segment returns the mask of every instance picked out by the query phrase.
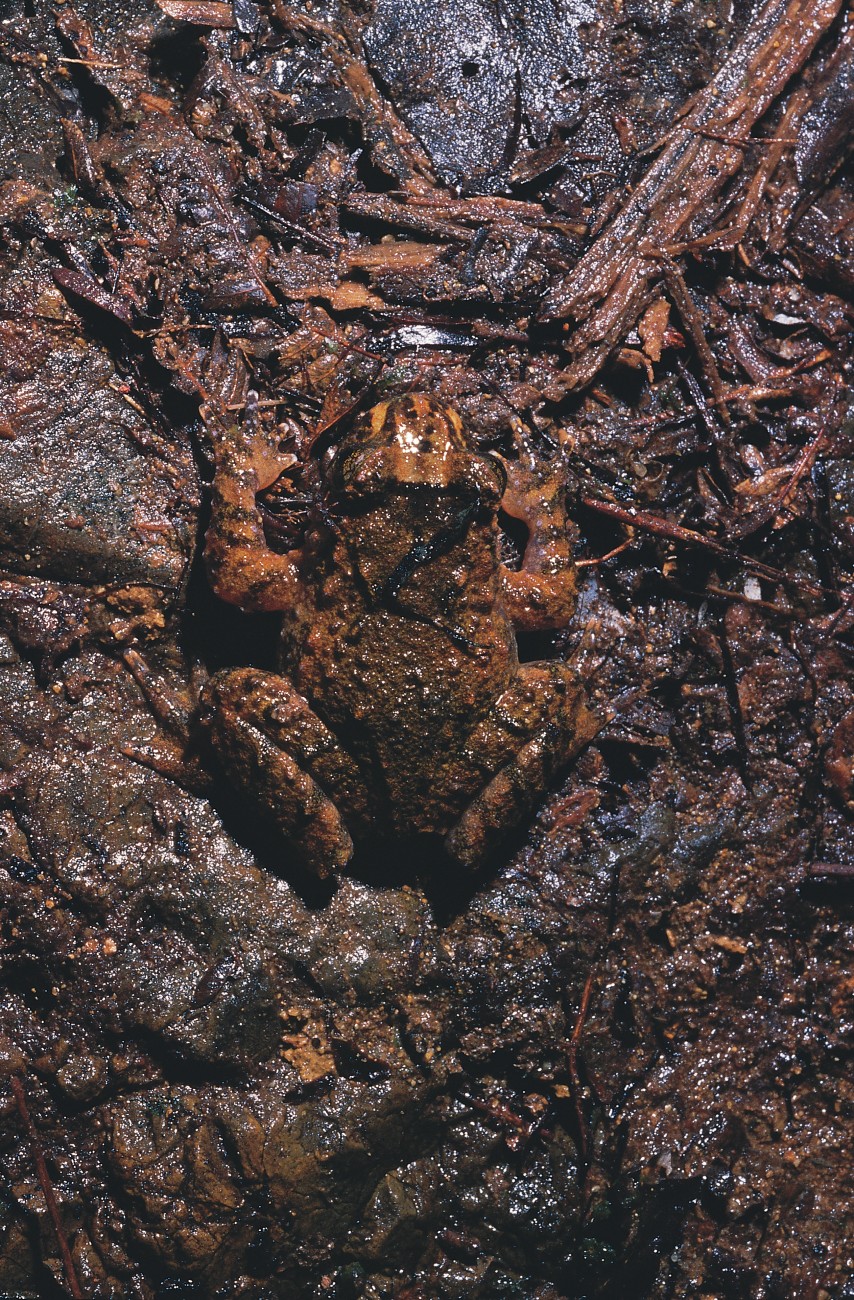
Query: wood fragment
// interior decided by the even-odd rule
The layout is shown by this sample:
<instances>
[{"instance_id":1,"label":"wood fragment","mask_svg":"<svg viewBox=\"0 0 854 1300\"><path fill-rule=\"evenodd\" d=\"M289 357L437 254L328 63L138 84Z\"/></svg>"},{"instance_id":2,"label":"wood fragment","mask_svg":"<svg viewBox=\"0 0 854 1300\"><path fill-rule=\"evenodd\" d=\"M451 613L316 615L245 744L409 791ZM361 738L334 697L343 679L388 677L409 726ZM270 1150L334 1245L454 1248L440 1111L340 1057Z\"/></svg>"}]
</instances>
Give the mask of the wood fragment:
<instances>
[{"instance_id":1,"label":"wood fragment","mask_svg":"<svg viewBox=\"0 0 854 1300\"><path fill-rule=\"evenodd\" d=\"M236 27L231 3L224 3L219 0L155 0L159 8L170 18L204 27L227 29Z\"/></svg>"},{"instance_id":2,"label":"wood fragment","mask_svg":"<svg viewBox=\"0 0 854 1300\"><path fill-rule=\"evenodd\" d=\"M768 149L753 177L732 224L721 231L714 231L687 242L680 251L696 251L702 248L713 248L723 251L730 251L736 248L744 238L758 210L761 198L787 147L797 142L797 138L792 133L812 102L807 87L801 86L791 98L778 131L766 143Z\"/></svg>"},{"instance_id":3,"label":"wood fragment","mask_svg":"<svg viewBox=\"0 0 854 1300\"><path fill-rule=\"evenodd\" d=\"M106 313L127 326L131 326L133 318L129 307L124 301L105 290L95 278L63 267L57 267L52 272L55 283L65 292Z\"/></svg>"},{"instance_id":4,"label":"wood fragment","mask_svg":"<svg viewBox=\"0 0 854 1300\"><path fill-rule=\"evenodd\" d=\"M76 1300L84 1300L84 1295L79 1282L61 1218L58 1201L49 1174L40 1141L28 1107L23 1081L19 1075L13 1075L9 1081L18 1113L28 1141L32 1158L51 1222L59 1247L69 1293Z\"/></svg>"},{"instance_id":5,"label":"wood fragment","mask_svg":"<svg viewBox=\"0 0 854 1300\"><path fill-rule=\"evenodd\" d=\"M667 254L662 253L662 269L666 285L684 326L688 332L696 350L708 386L723 420L728 423L729 417L724 400L724 386L714 356L706 339L700 315L677 265Z\"/></svg>"},{"instance_id":6,"label":"wood fragment","mask_svg":"<svg viewBox=\"0 0 854 1300\"><path fill-rule=\"evenodd\" d=\"M665 298L658 298L653 301L643 314L638 326L638 332L642 342L644 351L651 361L656 363L660 361L665 343L665 338L669 319L670 305Z\"/></svg>"},{"instance_id":7,"label":"wood fragment","mask_svg":"<svg viewBox=\"0 0 854 1300\"><path fill-rule=\"evenodd\" d=\"M582 994L578 1013L570 1041L568 1055L568 1072L570 1093L573 1101L578 1128L579 1148L582 1162L587 1163L589 1144L586 1120L582 1103L582 1089L578 1066L578 1056L581 1039L587 1015L594 977L592 970L587 978Z\"/></svg>"},{"instance_id":8,"label":"wood fragment","mask_svg":"<svg viewBox=\"0 0 854 1300\"><path fill-rule=\"evenodd\" d=\"M553 397L588 384L641 315L650 297L650 282L658 278L659 266L649 250L662 250L684 240L692 225L707 222L725 185L744 164L744 147L708 138L708 130L746 137L804 63L839 12L842 0L766 0L713 80L699 93L665 139L663 149L637 187L568 276L549 294L539 316L543 321L575 320L577 327L566 345L572 361L548 393Z\"/></svg>"}]
</instances>

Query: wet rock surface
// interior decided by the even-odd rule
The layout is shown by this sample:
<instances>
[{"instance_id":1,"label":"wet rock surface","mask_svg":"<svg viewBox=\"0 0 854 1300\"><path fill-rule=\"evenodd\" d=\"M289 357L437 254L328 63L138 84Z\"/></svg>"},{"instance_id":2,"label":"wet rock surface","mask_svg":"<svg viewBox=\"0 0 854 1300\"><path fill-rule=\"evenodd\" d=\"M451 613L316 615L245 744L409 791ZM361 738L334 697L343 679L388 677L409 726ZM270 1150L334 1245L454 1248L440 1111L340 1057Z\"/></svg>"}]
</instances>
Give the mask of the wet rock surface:
<instances>
[{"instance_id":1,"label":"wet rock surface","mask_svg":"<svg viewBox=\"0 0 854 1300\"><path fill-rule=\"evenodd\" d=\"M851 1291L852 810L852 468L844 130L850 36L836 5L585 5L180 3L12 6L0 29L0 767L0 1205L0 1290L17 1297L232 1296L491 1300L706 1296L843 1300ZM295 469L264 496L267 537L283 551L299 541L318 488L307 449L383 396L423 389L456 406L480 445L512 455L521 433L565 476L582 596L566 629L522 641L522 657L573 661L602 720L600 733L483 873L462 879L432 844L360 850L346 876L319 885L247 812L198 736L194 711L204 677L224 665L274 666L275 626L215 602L198 559L217 423L242 420L250 386L262 420L295 450ZM508 521L508 563L525 544Z\"/></svg>"}]
</instances>

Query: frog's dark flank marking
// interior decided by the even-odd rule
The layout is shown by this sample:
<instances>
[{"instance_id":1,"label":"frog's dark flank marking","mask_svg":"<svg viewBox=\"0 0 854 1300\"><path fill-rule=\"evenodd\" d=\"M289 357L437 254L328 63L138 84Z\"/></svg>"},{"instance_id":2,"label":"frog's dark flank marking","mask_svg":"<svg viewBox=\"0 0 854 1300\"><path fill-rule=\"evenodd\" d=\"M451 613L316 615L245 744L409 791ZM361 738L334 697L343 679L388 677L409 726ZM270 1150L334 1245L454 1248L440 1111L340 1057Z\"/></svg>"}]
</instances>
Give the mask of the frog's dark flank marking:
<instances>
[{"instance_id":1,"label":"frog's dark flank marking","mask_svg":"<svg viewBox=\"0 0 854 1300\"><path fill-rule=\"evenodd\" d=\"M399 563L382 588L381 597L387 600L394 600L419 567L449 550L453 544L463 536L469 523L480 507L480 502L476 500L466 505L460 512L453 524L439 530L429 540L416 542L407 554Z\"/></svg>"}]
</instances>

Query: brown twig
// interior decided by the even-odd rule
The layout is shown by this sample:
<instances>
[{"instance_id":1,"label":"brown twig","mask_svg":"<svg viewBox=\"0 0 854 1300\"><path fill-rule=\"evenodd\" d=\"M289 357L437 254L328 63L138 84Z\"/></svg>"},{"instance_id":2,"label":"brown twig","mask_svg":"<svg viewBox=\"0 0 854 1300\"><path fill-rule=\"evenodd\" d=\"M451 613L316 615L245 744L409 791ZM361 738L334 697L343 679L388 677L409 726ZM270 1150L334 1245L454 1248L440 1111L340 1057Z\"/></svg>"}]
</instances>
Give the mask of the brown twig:
<instances>
[{"instance_id":1,"label":"brown twig","mask_svg":"<svg viewBox=\"0 0 854 1300\"><path fill-rule=\"evenodd\" d=\"M61 1219L57 1198L48 1171L42 1148L28 1107L22 1078L18 1075L12 1075L10 1084L19 1116L26 1134L38 1179L59 1247L69 1293L76 1300L84 1300L84 1295L79 1282Z\"/></svg>"},{"instance_id":2,"label":"brown twig","mask_svg":"<svg viewBox=\"0 0 854 1300\"><path fill-rule=\"evenodd\" d=\"M700 315L677 264L664 252L660 255L665 284L682 321L690 336L700 361L704 375L722 419L728 424L729 417L724 398L724 386L714 356L706 339Z\"/></svg>"},{"instance_id":3,"label":"brown twig","mask_svg":"<svg viewBox=\"0 0 854 1300\"><path fill-rule=\"evenodd\" d=\"M816 597L831 597L837 594L821 586L801 580L781 570L774 568L732 549L709 537L663 518L640 511L635 507L626 507L586 495L579 498L585 507L606 515L632 527L638 527L653 534L684 544L701 547L728 560L741 563L770 581L788 584Z\"/></svg>"},{"instance_id":4,"label":"brown twig","mask_svg":"<svg viewBox=\"0 0 854 1300\"><path fill-rule=\"evenodd\" d=\"M761 609L772 615L788 619L796 619L798 615L796 611L756 597L746 595L742 592L726 589L712 583L707 583L704 589L704 594L735 603L743 604L755 609Z\"/></svg>"},{"instance_id":5,"label":"brown twig","mask_svg":"<svg viewBox=\"0 0 854 1300\"><path fill-rule=\"evenodd\" d=\"M787 147L798 142L789 133L809 106L810 98L807 89L802 86L791 98L778 131L767 143L769 147L766 154L751 180L737 213L731 225L720 231L714 231L687 242L684 248L686 252L706 247L728 251L733 249L742 241L758 209L761 198Z\"/></svg>"},{"instance_id":6,"label":"brown twig","mask_svg":"<svg viewBox=\"0 0 854 1300\"><path fill-rule=\"evenodd\" d=\"M707 138L746 149L753 146L771 147L776 144L784 144L794 146L798 144L798 136L784 137L777 135L772 137L742 136L733 136L723 132L716 131L711 127L702 127L696 126L692 128L699 134Z\"/></svg>"},{"instance_id":7,"label":"brown twig","mask_svg":"<svg viewBox=\"0 0 854 1300\"><path fill-rule=\"evenodd\" d=\"M728 501L732 499L732 493L721 450L720 431L714 412L704 397L698 381L681 359L677 358L677 369L687 389L696 411L708 434L710 449L713 455L713 467L716 484ZM726 408L722 405L720 413L725 414Z\"/></svg>"},{"instance_id":8,"label":"brown twig","mask_svg":"<svg viewBox=\"0 0 854 1300\"><path fill-rule=\"evenodd\" d=\"M568 1053L568 1072L570 1092L573 1102L578 1126L580 1154L583 1162L586 1163L588 1154L588 1144L587 1128L581 1096L581 1083L578 1068L578 1054L593 985L593 972L591 971L587 978L582 994L578 1013L570 1041Z\"/></svg>"},{"instance_id":9,"label":"brown twig","mask_svg":"<svg viewBox=\"0 0 854 1300\"><path fill-rule=\"evenodd\" d=\"M71 64L104 69L120 70L125 66L122 64L95 59L79 58L57 56L56 61L61 64Z\"/></svg>"},{"instance_id":10,"label":"brown twig","mask_svg":"<svg viewBox=\"0 0 854 1300\"><path fill-rule=\"evenodd\" d=\"M790 477L779 492L774 503L776 512L783 510L803 477L813 465L827 438L823 428L804 450L797 462Z\"/></svg>"},{"instance_id":11,"label":"brown twig","mask_svg":"<svg viewBox=\"0 0 854 1300\"><path fill-rule=\"evenodd\" d=\"M575 561L575 568L591 567L595 567L603 564L622 553L633 545L634 539L630 538L601 556L580 559Z\"/></svg>"}]
</instances>

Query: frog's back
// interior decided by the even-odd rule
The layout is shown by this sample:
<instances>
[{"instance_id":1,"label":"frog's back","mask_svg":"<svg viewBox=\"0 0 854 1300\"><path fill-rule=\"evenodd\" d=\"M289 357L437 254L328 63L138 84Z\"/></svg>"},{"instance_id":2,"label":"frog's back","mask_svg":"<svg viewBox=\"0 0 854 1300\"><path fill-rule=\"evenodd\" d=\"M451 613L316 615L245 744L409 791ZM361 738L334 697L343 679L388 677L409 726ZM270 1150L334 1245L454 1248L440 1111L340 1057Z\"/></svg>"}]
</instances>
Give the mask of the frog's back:
<instances>
[{"instance_id":1,"label":"frog's back","mask_svg":"<svg viewBox=\"0 0 854 1300\"><path fill-rule=\"evenodd\" d=\"M518 663L514 632L497 595L490 529L486 528L479 537L465 537L444 555L417 567L405 585L390 596L387 575L368 584L365 572L347 561L353 550L340 541L311 602L286 636L288 666L295 684L360 765L379 800L377 817L399 831L443 830L466 803L480 779L471 755L464 757L469 735L513 679Z\"/></svg>"},{"instance_id":2,"label":"frog's back","mask_svg":"<svg viewBox=\"0 0 854 1300\"><path fill-rule=\"evenodd\" d=\"M304 548L304 605L285 629L286 663L297 686L359 764L381 807L377 815L397 830L444 830L481 780L476 757L467 752L469 736L513 678L518 666L514 633L501 601L497 541L497 511L505 480L501 463L471 447L458 415L422 394L379 404L343 438L330 463L327 520Z\"/></svg>"}]
</instances>

